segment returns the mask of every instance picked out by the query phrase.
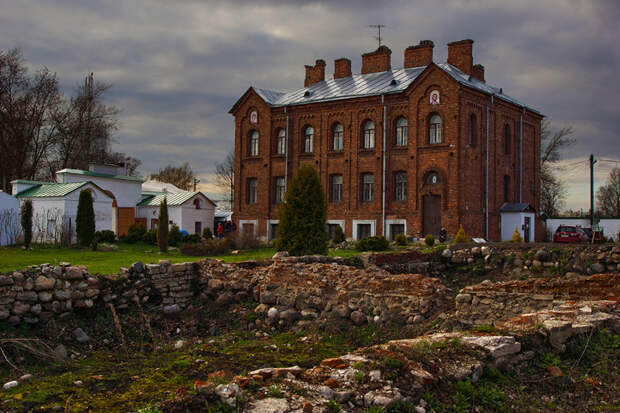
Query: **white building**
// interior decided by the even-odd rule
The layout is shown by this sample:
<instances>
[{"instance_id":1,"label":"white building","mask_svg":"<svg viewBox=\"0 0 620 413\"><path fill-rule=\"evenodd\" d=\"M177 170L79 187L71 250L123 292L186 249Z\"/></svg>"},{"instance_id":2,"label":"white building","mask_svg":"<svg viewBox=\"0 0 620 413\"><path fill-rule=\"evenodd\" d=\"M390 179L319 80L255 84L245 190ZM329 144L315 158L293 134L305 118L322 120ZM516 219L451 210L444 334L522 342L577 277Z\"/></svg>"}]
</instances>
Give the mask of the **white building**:
<instances>
[{"instance_id":1,"label":"white building","mask_svg":"<svg viewBox=\"0 0 620 413\"><path fill-rule=\"evenodd\" d=\"M12 245L16 243L18 237L21 231L19 213L19 203L18 199L0 190L0 246Z\"/></svg>"},{"instance_id":2,"label":"white building","mask_svg":"<svg viewBox=\"0 0 620 413\"><path fill-rule=\"evenodd\" d=\"M213 233L213 228L215 204L201 192L191 192L183 191L178 193L148 192L143 192L144 198L136 207L137 222L142 222L148 230L157 228L160 202L166 197L168 208L168 213L170 224L176 224L182 230L184 230L190 234L201 234L205 228L209 228Z\"/></svg>"},{"instance_id":3,"label":"white building","mask_svg":"<svg viewBox=\"0 0 620 413\"><path fill-rule=\"evenodd\" d=\"M46 242L65 243L72 243L75 239L75 223L80 192L85 190L90 192L93 199L93 207L95 215L95 231L108 230L113 230L113 198L97 185L92 182L57 183L17 180L12 182L13 190L22 207L25 200L31 200L33 208L33 242L42 243Z\"/></svg>"},{"instance_id":4,"label":"white building","mask_svg":"<svg viewBox=\"0 0 620 413\"><path fill-rule=\"evenodd\" d=\"M520 234L524 242L533 242L535 239L535 215L534 208L528 203L504 203L500 209L501 229L501 241L510 241L516 228Z\"/></svg>"}]
</instances>

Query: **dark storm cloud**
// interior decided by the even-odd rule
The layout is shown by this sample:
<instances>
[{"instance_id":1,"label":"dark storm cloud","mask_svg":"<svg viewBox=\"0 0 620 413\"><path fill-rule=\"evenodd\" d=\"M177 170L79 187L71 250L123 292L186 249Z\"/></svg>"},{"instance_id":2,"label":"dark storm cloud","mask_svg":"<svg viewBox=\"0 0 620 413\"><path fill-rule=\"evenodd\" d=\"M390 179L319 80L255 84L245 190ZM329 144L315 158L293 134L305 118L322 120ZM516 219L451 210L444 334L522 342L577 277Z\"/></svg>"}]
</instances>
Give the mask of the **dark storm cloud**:
<instances>
[{"instance_id":1,"label":"dark storm cloud","mask_svg":"<svg viewBox=\"0 0 620 413\"><path fill-rule=\"evenodd\" d=\"M114 0L87 2L72 0L40 1L30 0L14 1L0 0L0 50L19 46L33 68L45 65L57 73L65 91L69 91L91 70L97 79L113 85L107 99L122 110L115 149L143 159L142 173L149 173L167 164L188 161L207 183L215 162L221 160L233 145L234 123L227 111L250 85L283 91L303 86L304 64L311 64L320 57L326 60L330 77L334 58L350 57L354 72L360 72L361 54L376 48L375 31L367 25L381 23L387 26L381 34L392 51L392 67L402 67L403 48L427 38L435 42L435 62L446 61L446 43L465 38L474 38L474 62L485 65L487 81L547 115L553 128L573 124L578 142L564 155L568 162L585 158L590 153L620 160L620 85L616 79L620 63L619 33L620 2L563 0L506 2L502 1L402 1L350 0L328 1L238 0L202 1L136 0L129 2ZM580 171L566 175L576 204L585 184Z\"/></svg>"}]
</instances>

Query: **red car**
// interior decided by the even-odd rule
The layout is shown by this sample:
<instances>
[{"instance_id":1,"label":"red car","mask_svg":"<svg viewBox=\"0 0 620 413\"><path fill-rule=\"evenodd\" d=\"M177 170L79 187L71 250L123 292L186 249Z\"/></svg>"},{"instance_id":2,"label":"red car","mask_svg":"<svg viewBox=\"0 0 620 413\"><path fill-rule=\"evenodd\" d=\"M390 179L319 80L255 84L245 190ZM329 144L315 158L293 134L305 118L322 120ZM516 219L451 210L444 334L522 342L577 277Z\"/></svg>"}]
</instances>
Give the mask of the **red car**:
<instances>
[{"instance_id":1,"label":"red car","mask_svg":"<svg viewBox=\"0 0 620 413\"><path fill-rule=\"evenodd\" d=\"M587 234L580 228L573 226L559 226L554 235L553 241L556 242L573 243L588 242L589 238Z\"/></svg>"}]
</instances>

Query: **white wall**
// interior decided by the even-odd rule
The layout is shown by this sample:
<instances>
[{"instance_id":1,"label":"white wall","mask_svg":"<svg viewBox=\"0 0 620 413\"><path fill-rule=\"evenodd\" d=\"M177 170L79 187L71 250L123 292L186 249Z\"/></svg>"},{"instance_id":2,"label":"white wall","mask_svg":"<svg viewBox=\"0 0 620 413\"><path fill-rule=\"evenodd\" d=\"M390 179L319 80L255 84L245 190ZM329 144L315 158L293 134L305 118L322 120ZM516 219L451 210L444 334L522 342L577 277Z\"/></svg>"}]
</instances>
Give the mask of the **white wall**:
<instances>
[{"instance_id":1,"label":"white wall","mask_svg":"<svg viewBox=\"0 0 620 413\"><path fill-rule=\"evenodd\" d=\"M116 199L118 207L134 207L142 200L141 191L141 182L137 181L117 179L108 178L77 174L65 173L57 175L61 183L67 183L91 181L103 189L112 192Z\"/></svg>"},{"instance_id":2,"label":"white wall","mask_svg":"<svg viewBox=\"0 0 620 413\"><path fill-rule=\"evenodd\" d=\"M600 219L599 225L603 227L603 233L605 237L611 237L616 241L620 241L618 237L620 230L620 218L611 218L607 219Z\"/></svg>"},{"instance_id":3,"label":"white wall","mask_svg":"<svg viewBox=\"0 0 620 413\"><path fill-rule=\"evenodd\" d=\"M158 219L159 215L159 206L141 206L136 208L136 218L146 218L146 229L149 230L153 229L151 224L153 219ZM170 206L169 208L169 215L170 213Z\"/></svg>"},{"instance_id":4,"label":"white wall","mask_svg":"<svg viewBox=\"0 0 620 413\"><path fill-rule=\"evenodd\" d=\"M591 227L589 218L550 218L546 220L546 226L548 233L549 231L552 237L558 227L562 225L573 226L579 226L585 228L589 228Z\"/></svg>"},{"instance_id":5,"label":"white wall","mask_svg":"<svg viewBox=\"0 0 620 413\"><path fill-rule=\"evenodd\" d=\"M0 190L0 246L11 245L16 242L21 229L19 215L19 203L18 199Z\"/></svg>"},{"instance_id":6,"label":"white wall","mask_svg":"<svg viewBox=\"0 0 620 413\"><path fill-rule=\"evenodd\" d=\"M115 227L113 225L114 220L113 215L112 199L94 186L89 184L69 194L65 198L65 216L70 219L73 224L73 228L75 231L75 221L77 214L77 207L78 205L80 192L85 189L89 188L93 197L93 207L95 215L95 231L110 230L114 231Z\"/></svg>"},{"instance_id":7,"label":"white wall","mask_svg":"<svg viewBox=\"0 0 620 413\"><path fill-rule=\"evenodd\" d=\"M374 220L352 220L352 237L355 241L360 239L357 232L358 232L358 224L370 224L371 226L370 232L370 236L376 236L376 221Z\"/></svg>"},{"instance_id":8,"label":"white wall","mask_svg":"<svg viewBox=\"0 0 620 413\"><path fill-rule=\"evenodd\" d=\"M208 227L213 233L214 210L214 206L199 195L195 195L178 208L181 216L181 223L180 228L186 230L189 234L193 234L195 231L195 222L202 222L202 230ZM194 203L194 199L200 199L201 205L201 209L196 209Z\"/></svg>"},{"instance_id":9,"label":"white wall","mask_svg":"<svg viewBox=\"0 0 620 413\"><path fill-rule=\"evenodd\" d=\"M525 217L530 217L529 232L530 243L535 241L535 214L530 212L501 212L501 241L510 241L516 227L522 237L525 241L525 235L522 227L525 221Z\"/></svg>"}]
</instances>

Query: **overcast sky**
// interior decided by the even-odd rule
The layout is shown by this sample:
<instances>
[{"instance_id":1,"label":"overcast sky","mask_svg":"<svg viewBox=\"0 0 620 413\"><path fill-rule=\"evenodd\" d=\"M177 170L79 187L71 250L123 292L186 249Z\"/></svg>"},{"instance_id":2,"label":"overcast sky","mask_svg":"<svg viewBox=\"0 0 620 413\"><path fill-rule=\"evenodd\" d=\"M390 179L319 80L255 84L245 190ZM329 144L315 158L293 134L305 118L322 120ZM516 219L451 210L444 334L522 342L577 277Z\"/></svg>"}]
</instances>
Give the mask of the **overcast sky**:
<instances>
[{"instance_id":1,"label":"overcast sky","mask_svg":"<svg viewBox=\"0 0 620 413\"><path fill-rule=\"evenodd\" d=\"M92 70L97 80L113 84L106 101L122 110L114 149L142 159L141 173L146 175L167 164L180 165L187 160L205 184L202 189L212 194L211 177L215 162L220 161L233 146L234 122L228 111L249 85L286 92L303 86L304 66L322 57L327 63L327 76L333 75L333 60L342 56L352 59L354 74L360 71L362 53L374 50L377 45L371 24L384 24L384 43L392 49L392 67L402 67L403 49L426 38L435 41L434 62L444 62L447 54L446 42L468 38L474 39L474 63L484 64L486 81L547 115L554 129L572 124L577 142L564 156L567 167L562 174L570 188L568 208L588 208L588 172L583 161L591 152L600 159L620 160L620 29L620 1L610 0L393 1L361 0L316 1L64 0L0 0L0 49L20 48L26 60L35 68L44 65L56 72L64 90L68 92ZM602 185L613 163L600 161L596 167L596 183Z\"/></svg>"}]
</instances>

